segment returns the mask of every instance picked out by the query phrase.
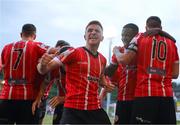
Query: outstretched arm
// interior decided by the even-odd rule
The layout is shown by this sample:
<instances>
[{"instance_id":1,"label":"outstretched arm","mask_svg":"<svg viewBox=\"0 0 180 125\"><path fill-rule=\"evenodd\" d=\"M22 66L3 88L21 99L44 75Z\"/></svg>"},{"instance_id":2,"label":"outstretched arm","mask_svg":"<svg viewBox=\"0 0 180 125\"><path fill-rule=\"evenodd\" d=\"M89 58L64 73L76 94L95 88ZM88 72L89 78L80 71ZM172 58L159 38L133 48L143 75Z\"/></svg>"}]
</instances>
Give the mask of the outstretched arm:
<instances>
[{"instance_id":1,"label":"outstretched arm","mask_svg":"<svg viewBox=\"0 0 180 125\"><path fill-rule=\"evenodd\" d=\"M45 53L42 57L39 64L37 65L37 69L40 74L44 74L47 73L47 72L52 70L55 69L55 68L60 66L61 64L61 63L57 57L56 58L54 54L49 54Z\"/></svg>"},{"instance_id":2,"label":"outstretched arm","mask_svg":"<svg viewBox=\"0 0 180 125\"><path fill-rule=\"evenodd\" d=\"M62 65L62 63L57 57L57 56L61 56L61 54L70 48L73 48L69 46L66 46L62 47L57 51L58 50L52 51L56 53L52 54L45 53L42 57L39 64L38 63L37 68L40 74L44 74L47 73L47 72L52 70Z\"/></svg>"},{"instance_id":3,"label":"outstretched arm","mask_svg":"<svg viewBox=\"0 0 180 125\"><path fill-rule=\"evenodd\" d=\"M176 42L175 38L168 33L164 31L159 28L153 28L151 29L150 29L144 33L144 36L153 36L157 34L159 34L160 35L168 38L175 42Z\"/></svg>"}]
</instances>

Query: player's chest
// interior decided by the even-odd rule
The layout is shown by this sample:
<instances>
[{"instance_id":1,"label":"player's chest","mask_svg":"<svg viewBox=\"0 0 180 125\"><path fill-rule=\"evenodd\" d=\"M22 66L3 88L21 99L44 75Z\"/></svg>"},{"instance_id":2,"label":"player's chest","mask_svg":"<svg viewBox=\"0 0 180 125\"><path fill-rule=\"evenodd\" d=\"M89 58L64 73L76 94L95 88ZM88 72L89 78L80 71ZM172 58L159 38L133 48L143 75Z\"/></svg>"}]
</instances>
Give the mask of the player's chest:
<instances>
[{"instance_id":1,"label":"player's chest","mask_svg":"<svg viewBox=\"0 0 180 125\"><path fill-rule=\"evenodd\" d=\"M91 74L93 75L97 75L101 74L102 70L102 69L104 66L102 62L102 61L98 55L98 57L94 57L90 55L86 55L81 57L80 57L79 61L76 62L76 65L80 71L80 72L85 73Z\"/></svg>"}]
</instances>

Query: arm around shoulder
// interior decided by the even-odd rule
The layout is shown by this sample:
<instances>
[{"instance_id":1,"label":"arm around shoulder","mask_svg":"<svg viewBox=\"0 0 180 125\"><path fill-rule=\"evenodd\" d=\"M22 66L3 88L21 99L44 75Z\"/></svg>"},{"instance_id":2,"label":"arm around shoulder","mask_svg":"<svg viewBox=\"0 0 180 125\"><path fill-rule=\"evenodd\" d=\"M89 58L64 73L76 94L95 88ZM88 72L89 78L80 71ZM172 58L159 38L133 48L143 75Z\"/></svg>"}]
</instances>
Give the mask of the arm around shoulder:
<instances>
[{"instance_id":1,"label":"arm around shoulder","mask_svg":"<svg viewBox=\"0 0 180 125\"><path fill-rule=\"evenodd\" d=\"M119 57L117 59L118 63L120 63L126 65L127 65L135 58L136 54L135 52L130 50L130 51L127 52L123 54Z\"/></svg>"},{"instance_id":2,"label":"arm around shoulder","mask_svg":"<svg viewBox=\"0 0 180 125\"><path fill-rule=\"evenodd\" d=\"M125 53L121 53L118 48L118 47L115 46L113 49L113 53L116 57L118 63L126 65L130 63L134 58L136 56L136 52L134 50L128 49Z\"/></svg>"},{"instance_id":3,"label":"arm around shoulder","mask_svg":"<svg viewBox=\"0 0 180 125\"><path fill-rule=\"evenodd\" d=\"M37 69L40 74L46 74L47 72L52 70L61 65L61 64L60 60L56 57L53 56L55 55L47 54L47 53L43 55L40 62L37 66Z\"/></svg>"}]
</instances>

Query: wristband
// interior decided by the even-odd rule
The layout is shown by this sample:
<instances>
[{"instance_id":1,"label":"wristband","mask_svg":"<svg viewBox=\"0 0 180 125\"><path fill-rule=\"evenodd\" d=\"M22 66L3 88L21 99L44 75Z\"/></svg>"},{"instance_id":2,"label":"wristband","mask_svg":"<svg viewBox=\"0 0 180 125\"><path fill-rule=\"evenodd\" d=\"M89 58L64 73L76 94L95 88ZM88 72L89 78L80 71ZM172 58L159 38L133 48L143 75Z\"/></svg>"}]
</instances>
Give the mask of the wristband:
<instances>
[{"instance_id":1,"label":"wristband","mask_svg":"<svg viewBox=\"0 0 180 125\"><path fill-rule=\"evenodd\" d=\"M121 53L117 48L116 50L115 48L114 53L116 57L117 58L121 57L123 53Z\"/></svg>"}]
</instances>

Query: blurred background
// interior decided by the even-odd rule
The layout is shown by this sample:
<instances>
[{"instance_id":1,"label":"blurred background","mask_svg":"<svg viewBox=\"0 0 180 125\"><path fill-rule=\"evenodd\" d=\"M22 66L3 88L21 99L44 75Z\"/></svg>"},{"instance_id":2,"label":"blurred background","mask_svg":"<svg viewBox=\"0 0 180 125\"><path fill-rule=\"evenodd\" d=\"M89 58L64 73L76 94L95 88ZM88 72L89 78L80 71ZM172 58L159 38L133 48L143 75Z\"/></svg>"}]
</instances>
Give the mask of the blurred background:
<instances>
[{"instance_id":1,"label":"blurred background","mask_svg":"<svg viewBox=\"0 0 180 125\"><path fill-rule=\"evenodd\" d=\"M92 20L99 20L102 24L104 28L104 41L100 45L99 51L106 57L109 63L112 54L112 50L113 46L118 45L122 45L121 38L121 31L123 26L128 23L134 23L138 25L141 33L145 31L145 25L146 19L150 16L159 16L162 21L163 30L167 31L169 33L174 36L177 41L178 52L180 53L180 7L177 5L180 5L180 0L153 0L149 1L145 0L0 0L0 54L4 45L14 41L18 41L20 39L20 35L21 29L23 24L28 23L33 23L37 28L37 40L51 46L55 46L56 42L61 39L69 42L72 46L76 47L85 45L84 36L85 28L88 22ZM113 118L114 114L116 98L116 90L112 93L107 95L107 97L104 102L104 108L108 113L111 118ZM176 100L177 112L177 119L180 120L180 76L177 80L173 80L174 94L174 99ZM46 119L51 119L51 115L54 110L49 107L48 108ZM49 98L57 94L56 91L56 85L51 90ZM1 72L0 76L1 82L0 86L4 85L3 84L3 76Z\"/></svg>"}]
</instances>

